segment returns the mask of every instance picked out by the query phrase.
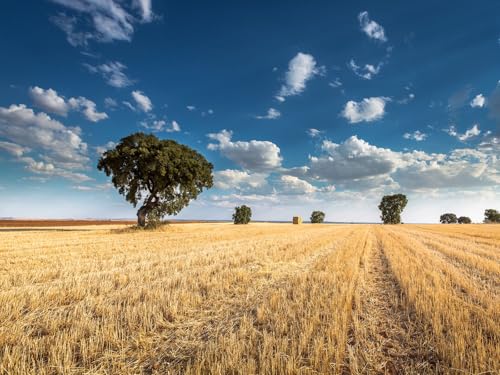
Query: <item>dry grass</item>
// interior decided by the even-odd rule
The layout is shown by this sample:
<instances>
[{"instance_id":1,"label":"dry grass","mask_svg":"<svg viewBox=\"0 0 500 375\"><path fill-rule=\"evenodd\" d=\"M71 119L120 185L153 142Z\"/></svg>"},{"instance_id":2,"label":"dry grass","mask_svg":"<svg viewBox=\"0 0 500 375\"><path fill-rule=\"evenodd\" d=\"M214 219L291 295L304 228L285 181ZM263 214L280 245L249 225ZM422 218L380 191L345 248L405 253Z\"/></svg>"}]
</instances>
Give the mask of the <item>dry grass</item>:
<instances>
[{"instance_id":1,"label":"dry grass","mask_svg":"<svg viewBox=\"0 0 500 375\"><path fill-rule=\"evenodd\" d=\"M121 230L114 227L82 227L58 230L0 231L0 372L7 374L136 374L140 373L303 374L496 373L500 370L500 226L489 225L439 226L314 225L258 224L239 226L228 224L188 224L180 226L173 225L153 232Z\"/></svg>"}]
</instances>

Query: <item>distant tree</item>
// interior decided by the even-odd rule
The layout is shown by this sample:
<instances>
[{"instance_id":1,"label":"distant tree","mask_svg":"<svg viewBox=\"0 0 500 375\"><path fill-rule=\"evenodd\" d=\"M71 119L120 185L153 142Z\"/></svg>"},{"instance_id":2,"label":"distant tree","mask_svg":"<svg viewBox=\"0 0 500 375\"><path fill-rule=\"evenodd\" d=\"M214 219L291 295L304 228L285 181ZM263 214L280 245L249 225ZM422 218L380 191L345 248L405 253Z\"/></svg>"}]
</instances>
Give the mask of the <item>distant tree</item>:
<instances>
[{"instance_id":1,"label":"distant tree","mask_svg":"<svg viewBox=\"0 0 500 375\"><path fill-rule=\"evenodd\" d=\"M382 198L381 202L378 207L381 212L381 218L384 224L397 224L401 223L401 214L408 202L407 197L403 194L397 194L393 195L387 195Z\"/></svg>"},{"instance_id":2,"label":"distant tree","mask_svg":"<svg viewBox=\"0 0 500 375\"><path fill-rule=\"evenodd\" d=\"M484 222L487 223L500 223L500 213L495 209L486 209L484 215Z\"/></svg>"},{"instance_id":3,"label":"distant tree","mask_svg":"<svg viewBox=\"0 0 500 375\"><path fill-rule=\"evenodd\" d=\"M243 206L236 207L232 217L234 222L234 224L247 224L250 222L252 213L251 208L245 205L241 205Z\"/></svg>"},{"instance_id":4,"label":"distant tree","mask_svg":"<svg viewBox=\"0 0 500 375\"><path fill-rule=\"evenodd\" d=\"M465 216L460 216L458 219L458 223L461 224L471 224L472 222L470 218Z\"/></svg>"},{"instance_id":5,"label":"distant tree","mask_svg":"<svg viewBox=\"0 0 500 375\"><path fill-rule=\"evenodd\" d=\"M325 213L321 211L313 211L310 218L311 223L323 223L325 218Z\"/></svg>"},{"instance_id":6,"label":"distant tree","mask_svg":"<svg viewBox=\"0 0 500 375\"><path fill-rule=\"evenodd\" d=\"M457 223L457 216L453 213L446 213L440 216L440 221L442 224L446 224Z\"/></svg>"},{"instance_id":7,"label":"distant tree","mask_svg":"<svg viewBox=\"0 0 500 375\"><path fill-rule=\"evenodd\" d=\"M187 146L178 143L172 140L160 140L155 136L139 132L130 135L120 140L116 147L105 152L100 159L97 168L105 172L107 176L112 175L112 183L125 198L135 207L141 202L141 207L137 210L138 226L144 227L147 221L156 221L166 215L174 215L178 213L202 192L203 188L209 188L213 186L212 165L202 155Z\"/></svg>"}]
</instances>

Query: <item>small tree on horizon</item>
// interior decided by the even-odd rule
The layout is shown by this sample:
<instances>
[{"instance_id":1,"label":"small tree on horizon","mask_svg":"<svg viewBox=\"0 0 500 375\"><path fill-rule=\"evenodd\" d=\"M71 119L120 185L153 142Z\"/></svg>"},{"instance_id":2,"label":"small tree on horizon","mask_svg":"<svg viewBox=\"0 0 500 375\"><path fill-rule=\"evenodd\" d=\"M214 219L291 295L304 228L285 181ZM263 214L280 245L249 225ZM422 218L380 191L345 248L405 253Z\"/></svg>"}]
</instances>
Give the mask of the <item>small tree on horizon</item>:
<instances>
[{"instance_id":1,"label":"small tree on horizon","mask_svg":"<svg viewBox=\"0 0 500 375\"><path fill-rule=\"evenodd\" d=\"M325 218L325 213L321 211L313 211L310 218L311 223L323 223Z\"/></svg>"},{"instance_id":2,"label":"small tree on horizon","mask_svg":"<svg viewBox=\"0 0 500 375\"><path fill-rule=\"evenodd\" d=\"M440 216L440 223L445 224L450 224L457 223L457 216L453 213L446 213Z\"/></svg>"},{"instance_id":3,"label":"small tree on horizon","mask_svg":"<svg viewBox=\"0 0 500 375\"><path fill-rule=\"evenodd\" d=\"M460 216L458 219L458 223L461 224L471 224L472 222L472 220L468 217L464 216Z\"/></svg>"},{"instance_id":4,"label":"small tree on horizon","mask_svg":"<svg viewBox=\"0 0 500 375\"><path fill-rule=\"evenodd\" d=\"M396 194L394 195L387 195L383 197L378 207L381 212L381 218L384 224L401 224L401 214L408 202L406 195L402 194Z\"/></svg>"},{"instance_id":5,"label":"small tree on horizon","mask_svg":"<svg viewBox=\"0 0 500 375\"><path fill-rule=\"evenodd\" d=\"M234 224L247 224L251 221L251 217L252 213L251 208L245 205L235 207L235 210L232 216Z\"/></svg>"},{"instance_id":6,"label":"small tree on horizon","mask_svg":"<svg viewBox=\"0 0 500 375\"><path fill-rule=\"evenodd\" d=\"M484 213L484 223L500 223L500 213L495 209L486 209Z\"/></svg>"},{"instance_id":7,"label":"small tree on horizon","mask_svg":"<svg viewBox=\"0 0 500 375\"><path fill-rule=\"evenodd\" d=\"M201 154L187 146L178 143L172 140L161 140L153 135L139 132L130 135L120 140L116 147L105 152L99 160L97 168L104 171L107 176L112 176L111 181L120 194L135 207L140 203L141 205L137 212L138 226L145 227L147 221L156 222L166 215L176 215L203 191L203 189L212 187L213 183L212 171L213 167Z\"/></svg>"}]
</instances>

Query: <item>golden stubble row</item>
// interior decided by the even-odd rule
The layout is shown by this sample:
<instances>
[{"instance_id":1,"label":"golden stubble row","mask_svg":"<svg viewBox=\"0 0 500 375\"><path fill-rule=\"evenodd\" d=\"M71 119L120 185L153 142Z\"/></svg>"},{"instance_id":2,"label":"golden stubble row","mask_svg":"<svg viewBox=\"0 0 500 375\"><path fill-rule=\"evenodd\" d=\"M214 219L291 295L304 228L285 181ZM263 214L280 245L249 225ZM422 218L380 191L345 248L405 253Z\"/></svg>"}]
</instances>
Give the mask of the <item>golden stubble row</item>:
<instances>
[{"instance_id":1,"label":"golden stubble row","mask_svg":"<svg viewBox=\"0 0 500 375\"><path fill-rule=\"evenodd\" d=\"M185 224L148 232L112 227L2 232L0 240L0 372L9 374L168 373L271 373L381 373L395 371L412 373L451 372L453 368L471 372L498 370L498 290L500 226L415 226L254 224L243 226L224 224Z\"/></svg>"}]
</instances>

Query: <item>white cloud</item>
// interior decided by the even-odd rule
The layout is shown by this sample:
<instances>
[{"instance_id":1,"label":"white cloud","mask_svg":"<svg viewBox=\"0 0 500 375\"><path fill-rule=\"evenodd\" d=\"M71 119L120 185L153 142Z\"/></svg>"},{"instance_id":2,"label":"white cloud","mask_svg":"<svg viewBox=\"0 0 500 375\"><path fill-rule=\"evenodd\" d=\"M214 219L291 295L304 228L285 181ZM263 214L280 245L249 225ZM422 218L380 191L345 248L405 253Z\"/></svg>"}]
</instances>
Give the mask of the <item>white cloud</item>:
<instances>
[{"instance_id":1,"label":"white cloud","mask_svg":"<svg viewBox=\"0 0 500 375\"><path fill-rule=\"evenodd\" d=\"M118 106L118 102L114 99L109 97L106 97L104 100L104 104L106 108L113 109L117 107Z\"/></svg>"},{"instance_id":2,"label":"white cloud","mask_svg":"<svg viewBox=\"0 0 500 375\"><path fill-rule=\"evenodd\" d=\"M385 114L385 107L387 102L390 101L390 98L384 97L372 97L368 98L364 98L361 102L349 101L346 104L341 114L345 118L351 123L370 122L381 119Z\"/></svg>"},{"instance_id":3,"label":"white cloud","mask_svg":"<svg viewBox=\"0 0 500 375\"><path fill-rule=\"evenodd\" d=\"M249 170L261 171L274 169L280 167L282 159L279 147L275 144L271 142L254 140L248 141L238 141L234 142L231 140L232 136L232 132L223 129L221 132L208 134L209 138L219 143L211 143L207 146L209 150L219 150L221 154L234 162L238 165Z\"/></svg>"},{"instance_id":4,"label":"white cloud","mask_svg":"<svg viewBox=\"0 0 500 375\"><path fill-rule=\"evenodd\" d=\"M165 130L168 132L180 132L181 130L181 128L178 122L174 120L173 120L170 127Z\"/></svg>"},{"instance_id":5,"label":"white cloud","mask_svg":"<svg viewBox=\"0 0 500 375\"><path fill-rule=\"evenodd\" d=\"M329 86L335 88L341 87L342 85L341 79L337 78L335 80L329 83Z\"/></svg>"},{"instance_id":6,"label":"white cloud","mask_svg":"<svg viewBox=\"0 0 500 375\"><path fill-rule=\"evenodd\" d=\"M228 169L219 171L214 172L214 185L216 188L224 190L233 189L239 190L244 189L254 189L261 188L267 184L267 174L263 173L250 173L246 171Z\"/></svg>"},{"instance_id":7,"label":"white cloud","mask_svg":"<svg viewBox=\"0 0 500 375\"><path fill-rule=\"evenodd\" d=\"M417 130L412 133L406 133L402 136L406 139L412 139L416 141L424 141L428 136L428 135L418 130Z\"/></svg>"},{"instance_id":8,"label":"white cloud","mask_svg":"<svg viewBox=\"0 0 500 375\"><path fill-rule=\"evenodd\" d=\"M461 141L466 141L479 135L481 132L479 128L478 124L474 124L470 129L467 129L465 133L461 135L458 135L458 139Z\"/></svg>"},{"instance_id":9,"label":"white cloud","mask_svg":"<svg viewBox=\"0 0 500 375\"><path fill-rule=\"evenodd\" d=\"M266 115L260 116L255 116L256 119L276 119L280 117L281 115L280 111L279 111L274 108L269 108Z\"/></svg>"},{"instance_id":10,"label":"white cloud","mask_svg":"<svg viewBox=\"0 0 500 375\"><path fill-rule=\"evenodd\" d=\"M151 111L153 107L151 100L144 93L140 91L132 91L132 96L135 101L137 105L142 111L147 113Z\"/></svg>"},{"instance_id":11,"label":"white cloud","mask_svg":"<svg viewBox=\"0 0 500 375\"><path fill-rule=\"evenodd\" d=\"M95 148L97 155L101 156L104 152L113 148L116 147L116 143L112 141L108 141L105 145L100 146L96 146Z\"/></svg>"},{"instance_id":12,"label":"white cloud","mask_svg":"<svg viewBox=\"0 0 500 375\"><path fill-rule=\"evenodd\" d=\"M69 110L69 107L64 98L58 95L57 91L50 88L46 90L37 86L33 87L30 87L29 92L30 96L37 107L47 112L54 113L62 116L66 116Z\"/></svg>"},{"instance_id":13,"label":"white cloud","mask_svg":"<svg viewBox=\"0 0 500 375\"><path fill-rule=\"evenodd\" d=\"M367 193L373 191L377 194L404 189L415 191L422 189L459 189L465 187L483 187L500 185L500 160L495 149L486 147L478 149L456 149L447 154L438 154L419 151L401 152L375 146L353 135L342 143L338 144L325 140L322 145L323 154L319 156L311 156L308 166L288 170L288 174L332 183L346 191L363 191Z\"/></svg>"},{"instance_id":14,"label":"white cloud","mask_svg":"<svg viewBox=\"0 0 500 375\"><path fill-rule=\"evenodd\" d=\"M98 42L131 41L134 30L134 24L139 21L145 23L153 20L153 14L150 0L134 0L132 4L124 3L120 1L110 0L51 0L56 3L66 8L66 10L78 15L78 17L74 16L69 16L65 13L61 13L51 19L65 33L69 43L74 46L87 46L89 41L93 40ZM141 14L139 19L133 12L137 10Z\"/></svg>"},{"instance_id":15,"label":"white cloud","mask_svg":"<svg viewBox=\"0 0 500 375\"><path fill-rule=\"evenodd\" d=\"M174 121L168 123L164 120L154 120L150 122L146 121L144 121L140 122L140 125L145 128L154 132L160 132L164 131L169 133L174 132L180 132L181 128L178 122Z\"/></svg>"},{"instance_id":16,"label":"white cloud","mask_svg":"<svg viewBox=\"0 0 500 375\"><path fill-rule=\"evenodd\" d=\"M451 136L456 138L461 141L464 142L477 136L481 133L480 129L478 124L474 124L471 128L466 130L465 133L461 134L459 133L454 125L451 125L447 128L443 129L447 134Z\"/></svg>"},{"instance_id":17,"label":"white cloud","mask_svg":"<svg viewBox=\"0 0 500 375\"><path fill-rule=\"evenodd\" d=\"M10 142L0 141L0 149L2 149L11 154L17 157L21 157L24 154L30 151L30 149L14 143Z\"/></svg>"},{"instance_id":18,"label":"white cloud","mask_svg":"<svg viewBox=\"0 0 500 375\"><path fill-rule=\"evenodd\" d=\"M71 98L67 101L70 107L75 110L81 111L88 120L93 122L97 122L108 118L107 114L103 112L98 112L96 109L96 104L92 101L84 97L79 97L77 98Z\"/></svg>"},{"instance_id":19,"label":"white cloud","mask_svg":"<svg viewBox=\"0 0 500 375\"><path fill-rule=\"evenodd\" d=\"M478 107L481 108L485 105L486 101L486 98L481 94L479 94L475 96L470 103L470 106L474 108L474 107Z\"/></svg>"},{"instance_id":20,"label":"white cloud","mask_svg":"<svg viewBox=\"0 0 500 375\"><path fill-rule=\"evenodd\" d=\"M284 193L289 194L310 194L316 192L318 189L310 183L295 176L287 175L282 175L280 178L280 184L282 189Z\"/></svg>"},{"instance_id":21,"label":"white cloud","mask_svg":"<svg viewBox=\"0 0 500 375\"><path fill-rule=\"evenodd\" d=\"M99 65L95 66L88 64L84 63L83 65L92 73L101 75L107 84L113 87L119 88L123 88L129 86L133 84L133 81L123 72L127 67L123 64L117 61L112 61Z\"/></svg>"},{"instance_id":22,"label":"white cloud","mask_svg":"<svg viewBox=\"0 0 500 375\"><path fill-rule=\"evenodd\" d=\"M367 80L371 80L373 77L379 73L381 68L383 65L383 63L380 63L376 66L369 64L365 64L365 66L363 67L357 65L355 61L351 58L349 65L348 65L351 70L358 76L362 78Z\"/></svg>"},{"instance_id":23,"label":"white cloud","mask_svg":"<svg viewBox=\"0 0 500 375\"><path fill-rule=\"evenodd\" d=\"M196 109L196 107L192 105L189 105L185 107L189 110L187 111L195 111Z\"/></svg>"},{"instance_id":24,"label":"white cloud","mask_svg":"<svg viewBox=\"0 0 500 375\"><path fill-rule=\"evenodd\" d=\"M284 101L287 96L297 95L304 91L306 87L306 83L316 75L320 74L324 71L324 67L318 67L316 61L312 55L299 52L295 57L291 59L285 77L285 83L281 88L279 92L275 97L278 101Z\"/></svg>"},{"instance_id":25,"label":"white cloud","mask_svg":"<svg viewBox=\"0 0 500 375\"><path fill-rule=\"evenodd\" d=\"M123 101L122 104L126 107L135 112L136 111L137 111L135 107L129 102L127 101Z\"/></svg>"},{"instance_id":26,"label":"white cloud","mask_svg":"<svg viewBox=\"0 0 500 375\"><path fill-rule=\"evenodd\" d=\"M24 163L28 170L36 173L67 178L75 180L90 179L85 175L72 170L85 169L89 160L87 153L87 144L82 140L80 127L66 127L60 122L41 112L37 113L23 104L18 105L14 104L7 108L0 107L0 137L6 140L2 144L4 149L10 148L10 153L17 157L17 161ZM26 153L35 153L40 160L36 160Z\"/></svg>"},{"instance_id":27,"label":"white cloud","mask_svg":"<svg viewBox=\"0 0 500 375\"><path fill-rule=\"evenodd\" d=\"M108 118L107 114L103 112L98 112L96 109L96 104L92 101L84 97L72 98L68 100L61 96L54 90L50 88L46 90L37 86L29 88L30 95L35 105L45 111L63 116L66 116L70 110L81 111L88 120L93 122L97 122Z\"/></svg>"},{"instance_id":28,"label":"white cloud","mask_svg":"<svg viewBox=\"0 0 500 375\"><path fill-rule=\"evenodd\" d=\"M143 22L151 22L153 19L154 13L153 15L152 6L152 1L150 0L134 0L134 2L135 6L139 8L141 12Z\"/></svg>"},{"instance_id":29,"label":"white cloud","mask_svg":"<svg viewBox=\"0 0 500 375\"><path fill-rule=\"evenodd\" d=\"M376 22L370 19L367 11L359 13L358 18L360 25L362 31L370 38L378 40L382 42L386 42L387 38L385 34L384 28Z\"/></svg>"},{"instance_id":30,"label":"white cloud","mask_svg":"<svg viewBox=\"0 0 500 375\"><path fill-rule=\"evenodd\" d=\"M319 136L324 132L314 128L310 128L305 132L312 138L314 138Z\"/></svg>"}]
</instances>

